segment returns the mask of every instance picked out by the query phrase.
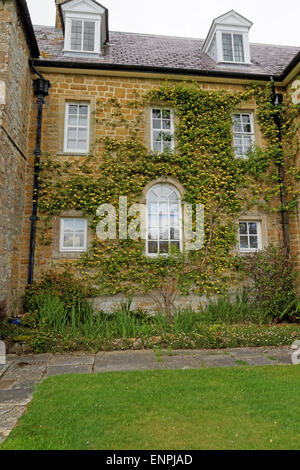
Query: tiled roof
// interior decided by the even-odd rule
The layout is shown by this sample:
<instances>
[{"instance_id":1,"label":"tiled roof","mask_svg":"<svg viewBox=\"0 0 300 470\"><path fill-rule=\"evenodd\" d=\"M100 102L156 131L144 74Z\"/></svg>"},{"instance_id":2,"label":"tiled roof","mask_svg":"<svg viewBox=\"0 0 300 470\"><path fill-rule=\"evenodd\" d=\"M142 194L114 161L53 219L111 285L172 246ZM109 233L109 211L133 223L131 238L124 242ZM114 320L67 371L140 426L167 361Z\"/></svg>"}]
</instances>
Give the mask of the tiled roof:
<instances>
[{"instance_id":1,"label":"tiled roof","mask_svg":"<svg viewBox=\"0 0 300 470\"><path fill-rule=\"evenodd\" d=\"M46 61L86 63L117 66L125 66L158 67L162 69L190 70L196 72L234 72L257 75L271 75L278 76L282 74L287 66L300 50L300 48L289 46L283 46L260 44L250 44L252 65L217 64L205 53L201 52L204 40L143 34L119 32L110 32L110 42L103 48L101 57L95 59L79 57L68 57L63 54L64 41L62 32L52 27L42 26L34 26L36 36L41 53L41 60Z\"/></svg>"}]
</instances>

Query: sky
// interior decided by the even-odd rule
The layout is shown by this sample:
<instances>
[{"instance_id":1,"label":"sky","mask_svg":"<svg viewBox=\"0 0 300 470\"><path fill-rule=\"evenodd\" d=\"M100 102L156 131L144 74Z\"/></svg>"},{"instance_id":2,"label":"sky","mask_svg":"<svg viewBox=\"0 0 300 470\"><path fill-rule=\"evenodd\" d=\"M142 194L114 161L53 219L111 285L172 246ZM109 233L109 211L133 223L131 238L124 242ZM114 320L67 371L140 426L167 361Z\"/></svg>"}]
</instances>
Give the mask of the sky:
<instances>
[{"instance_id":1,"label":"sky","mask_svg":"<svg viewBox=\"0 0 300 470\"><path fill-rule=\"evenodd\" d=\"M250 31L250 42L284 45L300 46L300 0L247 0L249 2L238 0L189 0L101 0L102 5L109 9L109 27L111 31L117 31L154 34L196 38L205 38L207 34L212 21L216 17L232 9L235 10L254 23ZM27 0L33 24L54 25L55 21L55 0Z\"/></svg>"}]
</instances>

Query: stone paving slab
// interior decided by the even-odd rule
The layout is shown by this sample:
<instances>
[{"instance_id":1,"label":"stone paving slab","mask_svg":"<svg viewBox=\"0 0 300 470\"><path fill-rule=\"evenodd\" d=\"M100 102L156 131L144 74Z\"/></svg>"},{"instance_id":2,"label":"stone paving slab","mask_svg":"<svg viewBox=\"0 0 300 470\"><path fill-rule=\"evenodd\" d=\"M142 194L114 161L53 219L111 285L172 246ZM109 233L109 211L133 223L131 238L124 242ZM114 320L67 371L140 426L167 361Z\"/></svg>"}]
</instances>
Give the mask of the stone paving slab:
<instances>
[{"instance_id":1,"label":"stone paving slab","mask_svg":"<svg viewBox=\"0 0 300 470\"><path fill-rule=\"evenodd\" d=\"M0 405L0 434L4 431L10 431L16 424L19 418L23 415L26 410L26 406L10 405Z\"/></svg>"},{"instance_id":2,"label":"stone paving slab","mask_svg":"<svg viewBox=\"0 0 300 470\"><path fill-rule=\"evenodd\" d=\"M152 350L145 350L141 351L121 351L107 352L98 356L95 357L94 373L112 371L122 371L156 369L162 368L162 366L157 360Z\"/></svg>"},{"instance_id":3,"label":"stone paving slab","mask_svg":"<svg viewBox=\"0 0 300 470\"><path fill-rule=\"evenodd\" d=\"M6 404L11 404L19 406L25 406L31 401L34 389L34 387L29 387L24 389L25 388L10 390L0 390L0 403L1 405Z\"/></svg>"},{"instance_id":4,"label":"stone paving slab","mask_svg":"<svg viewBox=\"0 0 300 470\"><path fill-rule=\"evenodd\" d=\"M263 356L257 356L251 355L253 356L245 356L243 359L247 364L251 366L258 365L275 365L277 361L275 361Z\"/></svg>"},{"instance_id":5,"label":"stone paving slab","mask_svg":"<svg viewBox=\"0 0 300 470\"><path fill-rule=\"evenodd\" d=\"M233 367L240 366L243 364L238 363L236 358L229 355L218 355L220 356L210 357L206 357L204 361L204 367Z\"/></svg>"},{"instance_id":6,"label":"stone paving slab","mask_svg":"<svg viewBox=\"0 0 300 470\"><path fill-rule=\"evenodd\" d=\"M35 364L24 361L17 361L16 363L12 363L7 371L4 376L5 380L14 379L20 381L18 382L32 380L40 381L47 368L47 363L42 363L36 362Z\"/></svg>"},{"instance_id":7,"label":"stone paving slab","mask_svg":"<svg viewBox=\"0 0 300 470\"><path fill-rule=\"evenodd\" d=\"M54 354L49 363L50 366L64 366L71 365L69 366L78 365L93 365L95 356L91 354L77 354L79 355L71 354Z\"/></svg>"},{"instance_id":8,"label":"stone paving slab","mask_svg":"<svg viewBox=\"0 0 300 470\"><path fill-rule=\"evenodd\" d=\"M47 363L50 361L54 354L50 353L42 353L40 354L26 354L19 356L17 356L18 360L18 361L32 363L32 364L39 363Z\"/></svg>"},{"instance_id":9,"label":"stone paving slab","mask_svg":"<svg viewBox=\"0 0 300 470\"><path fill-rule=\"evenodd\" d=\"M45 379L47 377L60 375L67 374L81 374L92 373L92 365L58 365L54 366L49 366L45 375Z\"/></svg>"}]
</instances>

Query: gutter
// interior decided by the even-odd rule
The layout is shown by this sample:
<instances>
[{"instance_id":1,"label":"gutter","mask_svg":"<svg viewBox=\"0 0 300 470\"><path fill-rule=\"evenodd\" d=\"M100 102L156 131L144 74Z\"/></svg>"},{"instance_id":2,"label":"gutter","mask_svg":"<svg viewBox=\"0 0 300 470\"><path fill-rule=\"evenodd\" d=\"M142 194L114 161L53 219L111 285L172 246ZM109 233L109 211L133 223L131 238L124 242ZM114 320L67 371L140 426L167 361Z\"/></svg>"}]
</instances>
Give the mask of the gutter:
<instances>
[{"instance_id":1,"label":"gutter","mask_svg":"<svg viewBox=\"0 0 300 470\"><path fill-rule=\"evenodd\" d=\"M270 74L253 74L237 72L203 70L187 69L183 69L168 67L145 66L135 65L112 64L83 62L50 60L32 59L31 63L35 66L40 67L66 68L84 70L103 70L112 71L135 72L146 72L150 73L183 75L200 76L246 79L258 81L270 81ZM280 77L275 77L276 81L281 81Z\"/></svg>"},{"instance_id":2,"label":"gutter","mask_svg":"<svg viewBox=\"0 0 300 470\"><path fill-rule=\"evenodd\" d=\"M28 269L28 284L33 284L34 276L34 266L35 252L36 234L38 217L37 215L38 209L39 187L40 160L41 150L42 121L43 113L44 97L48 95L50 86L51 86L49 81L40 76L40 78L34 80L34 93L37 97L38 109L38 113L36 135L36 146L34 152L34 169L33 190L32 209L32 213L30 218L31 222L30 237L29 260Z\"/></svg>"},{"instance_id":3,"label":"gutter","mask_svg":"<svg viewBox=\"0 0 300 470\"><path fill-rule=\"evenodd\" d=\"M283 242L287 258L291 257L290 256L290 242L289 223L289 219L287 209L287 200L285 182L285 177L283 165L279 162L277 163L278 175L278 180L280 187L281 216L281 220L283 232ZM283 94L276 94L274 79L271 75L270 79L272 86L272 95L271 97L274 108L282 103L283 99ZM282 151L282 142L281 121L278 113L274 115L274 121L278 131L278 137L280 145Z\"/></svg>"}]
</instances>

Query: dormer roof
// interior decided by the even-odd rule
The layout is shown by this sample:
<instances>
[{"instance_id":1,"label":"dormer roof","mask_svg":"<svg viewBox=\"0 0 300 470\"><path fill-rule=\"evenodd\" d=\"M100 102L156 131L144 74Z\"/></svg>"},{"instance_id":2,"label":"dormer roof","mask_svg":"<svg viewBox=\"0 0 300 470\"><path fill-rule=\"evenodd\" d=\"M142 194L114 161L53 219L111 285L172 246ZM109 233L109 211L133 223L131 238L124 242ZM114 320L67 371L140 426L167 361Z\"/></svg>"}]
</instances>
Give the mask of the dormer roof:
<instances>
[{"instance_id":1,"label":"dormer roof","mask_svg":"<svg viewBox=\"0 0 300 470\"><path fill-rule=\"evenodd\" d=\"M65 32L65 19L64 21L65 12L72 12L76 13L83 12L91 14L95 14L104 15L105 21L104 19L104 23L103 42L105 43L109 41L109 34L108 13L108 9L101 4L95 0L66 0L58 5L58 7L62 28L63 32Z\"/></svg>"},{"instance_id":2,"label":"dormer roof","mask_svg":"<svg viewBox=\"0 0 300 470\"><path fill-rule=\"evenodd\" d=\"M212 23L207 36L204 42L203 46L203 50L205 50L207 46L211 39L217 25L231 26L232 28L239 27L243 27L248 29L249 31L253 24L252 22L234 10L232 9L226 13L214 19Z\"/></svg>"}]
</instances>

